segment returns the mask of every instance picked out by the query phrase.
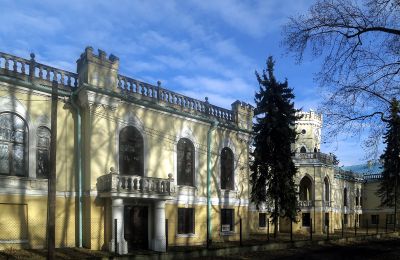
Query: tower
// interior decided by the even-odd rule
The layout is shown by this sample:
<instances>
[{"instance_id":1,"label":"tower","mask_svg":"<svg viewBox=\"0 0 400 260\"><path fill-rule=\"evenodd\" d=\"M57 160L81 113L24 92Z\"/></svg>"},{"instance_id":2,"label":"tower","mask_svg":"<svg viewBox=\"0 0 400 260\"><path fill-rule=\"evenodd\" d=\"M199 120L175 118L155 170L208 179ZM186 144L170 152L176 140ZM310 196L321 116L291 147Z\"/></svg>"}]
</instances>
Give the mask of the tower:
<instances>
[{"instance_id":1,"label":"tower","mask_svg":"<svg viewBox=\"0 0 400 260\"><path fill-rule=\"evenodd\" d=\"M321 129L323 120L322 115L317 113L312 110L308 111L310 112L305 112L301 111L296 114L302 116L302 118L296 121L295 126L296 131L298 134L297 139L294 146L295 152L303 152L301 153L310 152L319 152L320 148L321 138Z\"/></svg>"}]
</instances>

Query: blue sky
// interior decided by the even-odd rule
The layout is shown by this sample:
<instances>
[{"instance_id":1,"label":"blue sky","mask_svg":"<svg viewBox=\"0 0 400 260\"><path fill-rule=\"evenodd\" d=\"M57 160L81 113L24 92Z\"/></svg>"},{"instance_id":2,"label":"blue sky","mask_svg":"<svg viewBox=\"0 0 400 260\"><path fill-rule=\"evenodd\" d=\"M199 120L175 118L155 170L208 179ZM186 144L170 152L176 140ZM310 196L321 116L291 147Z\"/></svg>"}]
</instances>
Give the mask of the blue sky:
<instances>
[{"instance_id":1,"label":"blue sky","mask_svg":"<svg viewBox=\"0 0 400 260\"><path fill-rule=\"evenodd\" d=\"M227 108L237 99L253 104L254 93L258 88L254 72L263 70L267 56L273 55L276 61L276 77L282 81L287 78L296 95L295 106L307 110L311 108L317 109L320 99L318 86L313 80L314 76L319 70L319 62L306 59L301 65L296 65L293 58L285 54L285 49L280 45L282 25L287 21L287 17L305 12L314 1L306 0L295 0L241 1L237 0L199 1L86 1L79 0L59 1L12 1L0 0L0 51L28 58L30 52L35 52L37 61L71 71L76 71L76 60L86 46L104 50L108 54L112 53L120 58L120 73L153 84L160 80L164 87L203 100L207 95L211 103ZM359 139L351 138L346 140L340 139L322 147L322 152L335 152L343 165L360 164L364 156Z\"/></svg>"}]
</instances>

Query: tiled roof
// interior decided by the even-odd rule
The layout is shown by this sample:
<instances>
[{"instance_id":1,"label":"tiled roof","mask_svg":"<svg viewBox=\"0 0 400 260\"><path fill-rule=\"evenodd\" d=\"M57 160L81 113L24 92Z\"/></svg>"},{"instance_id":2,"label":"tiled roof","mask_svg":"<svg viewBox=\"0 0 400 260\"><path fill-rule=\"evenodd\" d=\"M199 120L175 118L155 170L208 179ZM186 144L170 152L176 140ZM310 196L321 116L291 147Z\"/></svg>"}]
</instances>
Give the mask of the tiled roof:
<instances>
[{"instance_id":1,"label":"tiled roof","mask_svg":"<svg viewBox=\"0 0 400 260\"><path fill-rule=\"evenodd\" d=\"M342 169L346 171L350 171L357 174L362 175L380 175L382 172L382 164L378 161L370 163L357 165L347 166L341 167Z\"/></svg>"}]
</instances>

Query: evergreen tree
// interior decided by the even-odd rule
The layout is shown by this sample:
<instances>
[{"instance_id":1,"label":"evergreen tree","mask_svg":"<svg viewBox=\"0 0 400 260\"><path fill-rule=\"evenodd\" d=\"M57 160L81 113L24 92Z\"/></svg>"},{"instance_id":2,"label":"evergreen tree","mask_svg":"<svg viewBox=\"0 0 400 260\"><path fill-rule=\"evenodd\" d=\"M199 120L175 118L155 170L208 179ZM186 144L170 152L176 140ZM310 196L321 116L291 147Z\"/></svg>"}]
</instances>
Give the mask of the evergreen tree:
<instances>
[{"instance_id":1,"label":"evergreen tree","mask_svg":"<svg viewBox=\"0 0 400 260\"><path fill-rule=\"evenodd\" d=\"M254 141L255 150L252 152L253 160L251 167L251 182L252 186L251 197L252 202L256 204L257 208L263 204L272 206L271 218L275 227L274 234L276 236L279 217L283 217L295 222L298 209L296 191L294 177L297 171L292 160L291 144L296 140L295 121L299 118L294 114L297 112L292 101L294 95L286 80L282 83L278 82L274 76L274 62L272 57L267 58L267 71L263 70L262 76L256 71L256 76L260 87L259 92L255 96L256 107L255 110L256 122L253 129L256 135Z\"/></svg>"},{"instance_id":2,"label":"evergreen tree","mask_svg":"<svg viewBox=\"0 0 400 260\"><path fill-rule=\"evenodd\" d=\"M397 99L393 98L391 102L390 109L391 114L389 119L384 121L388 122L387 123L386 132L384 136L384 143L386 144L386 148L381 158L384 162L383 167L382 177L378 191L378 195L380 196L381 200L381 206L387 206L391 207L395 206L395 214L396 212L398 202L397 199L399 181L398 179L400 172L400 124L399 107L399 103Z\"/></svg>"}]
</instances>

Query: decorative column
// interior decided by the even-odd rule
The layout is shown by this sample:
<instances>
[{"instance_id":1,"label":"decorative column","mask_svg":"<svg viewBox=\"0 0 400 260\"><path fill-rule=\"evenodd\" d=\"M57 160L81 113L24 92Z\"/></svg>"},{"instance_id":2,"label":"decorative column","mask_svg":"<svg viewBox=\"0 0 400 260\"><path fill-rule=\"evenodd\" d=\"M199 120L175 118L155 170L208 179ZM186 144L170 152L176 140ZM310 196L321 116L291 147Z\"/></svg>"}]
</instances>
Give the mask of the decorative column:
<instances>
[{"instance_id":1,"label":"decorative column","mask_svg":"<svg viewBox=\"0 0 400 260\"><path fill-rule=\"evenodd\" d=\"M165 223L165 201L161 200L160 201L156 201L154 204L154 237L152 240L152 250L160 252L165 252L166 250L166 244Z\"/></svg>"},{"instance_id":2,"label":"decorative column","mask_svg":"<svg viewBox=\"0 0 400 260\"><path fill-rule=\"evenodd\" d=\"M124 208L123 199L119 198L115 198L113 199L112 200L112 231L111 229L112 235L112 239L110 243L110 250L111 252L115 252L115 241L117 241L117 245L118 253L121 254L127 254L128 252L128 248L126 240L124 238ZM117 220L117 229L115 226L115 220Z\"/></svg>"}]
</instances>

